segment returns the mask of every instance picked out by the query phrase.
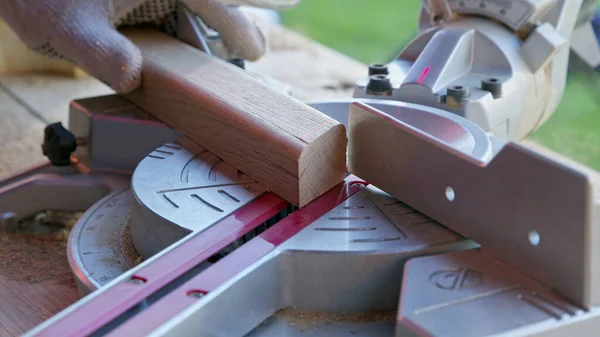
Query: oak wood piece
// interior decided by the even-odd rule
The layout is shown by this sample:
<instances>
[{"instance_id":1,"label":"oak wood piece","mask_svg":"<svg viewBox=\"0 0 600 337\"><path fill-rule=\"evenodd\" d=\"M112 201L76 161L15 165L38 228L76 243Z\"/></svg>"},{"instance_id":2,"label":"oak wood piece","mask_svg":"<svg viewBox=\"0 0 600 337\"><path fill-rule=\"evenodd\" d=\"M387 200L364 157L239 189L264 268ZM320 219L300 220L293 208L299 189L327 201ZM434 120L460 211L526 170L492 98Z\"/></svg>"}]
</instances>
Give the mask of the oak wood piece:
<instances>
[{"instance_id":1,"label":"oak wood piece","mask_svg":"<svg viewBox=\"0 0 600 337\"><path fill-rule=\"evenodd\" d=\"M158 31L136 29L123 31L142 51L144 62L141 88L125 96L145 110L200 144L216 155L264 185L280 197L295 205L302 207L343 180L345 176L346 131L343 125L303 103L272 89L235 66L207 55Z\"/></svg>"}]
</instances>

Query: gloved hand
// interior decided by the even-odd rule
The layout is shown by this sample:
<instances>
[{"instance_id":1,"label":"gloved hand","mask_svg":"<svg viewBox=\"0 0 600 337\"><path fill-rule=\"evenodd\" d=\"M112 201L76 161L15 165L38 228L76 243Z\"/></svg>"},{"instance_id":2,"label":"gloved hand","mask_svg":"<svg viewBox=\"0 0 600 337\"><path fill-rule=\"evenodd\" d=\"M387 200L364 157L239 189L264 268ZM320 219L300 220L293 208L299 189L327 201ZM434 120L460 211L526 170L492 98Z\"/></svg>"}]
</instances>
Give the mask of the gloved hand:
<instances>
[{"instance_id":1,"label":"gloved hand","mask_svg":"<svg viewBox=\"0 0 600 337\"><path fill-rule=\"evenodd\" d=\"M139 49L125 37L116 31L115 26L148 23L167 27L175 21L176 0L0 0L0 15L29 47L48 56L69 59L93 76L107 84L119 93L127 93L138 87L141 80L142 57ZM229 49L241 57L251 61L259 58L264 54L266 47L265 37L254 23L236 8L211 0L183 0L189 9L197 13L206 24L218 31ZM224 2L235 4L239 0L225 0ZM249 0L258 3L267 0ZM277 0L287 2L291 0Z\"/></svg>"}]
</instances>

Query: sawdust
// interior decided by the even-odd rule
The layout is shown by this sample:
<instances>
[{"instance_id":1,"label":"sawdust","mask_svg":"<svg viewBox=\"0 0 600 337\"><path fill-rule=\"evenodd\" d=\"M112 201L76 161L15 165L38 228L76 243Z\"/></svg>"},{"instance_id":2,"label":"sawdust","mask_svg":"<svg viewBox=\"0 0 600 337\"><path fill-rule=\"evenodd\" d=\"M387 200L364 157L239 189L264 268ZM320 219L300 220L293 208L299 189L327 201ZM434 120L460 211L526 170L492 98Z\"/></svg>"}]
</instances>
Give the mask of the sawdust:
<instances>
[{"instance_id":1,"label":"sawdust","mask_svg":"<svg viewBox=\"0 0 600 337\"><path fill-rule=\"evenodd\" d=\"M112 254L105 254L100 261L107 265L114 266L118 266L124 271L128 270L136 266L143 261L134 247L131 236L131 218L124 219L125 224L118 233L111 233L104 232L98 236L97 246L96 249L109 248Z\"/></svg>"},{"instance_id":2,"label":"sawdust","mask_svg":"<svg viewBox=\"0 0 600 337\"><path fill-rule=\"evenodd\" d=\"M0 275L11 281L24 282L34 284L46 281L51 281L56 284L68 286L75 286L73 277L67 259L67 247L68 235L70 230L80 214L68 214L44 213L23 223L23 232L17 233L0 233Z\"/></svg>"},{"instance_id":3,"label":"sawdust","mask_svg":"<svg viewBox=\"0 0 600 337\"><path fill-rule=\"evenodd\" d=\"M387 311L363 312L346 312L338 313L316 312L312 312L288 308L278 311L275 315L275 317L284 320L292 326L297 327L301 332L309 328L314 328L325 324L340 323L363 324L382 322L396 322L397 316L397 310Z\"/></svg>"},{"instance_id":4,"label":"sawdust","mask_svg":"<svg viewBox=\"0 0 600 337\"><path fill-rule=\"evenodd\" d=\"M120 236L121 243L121 249L124 256L130 268L136 266L144 260L141 257L137 252L134 247L131 234L131 219L129 219L124 227Z\"/></svg>"}]
</instances>

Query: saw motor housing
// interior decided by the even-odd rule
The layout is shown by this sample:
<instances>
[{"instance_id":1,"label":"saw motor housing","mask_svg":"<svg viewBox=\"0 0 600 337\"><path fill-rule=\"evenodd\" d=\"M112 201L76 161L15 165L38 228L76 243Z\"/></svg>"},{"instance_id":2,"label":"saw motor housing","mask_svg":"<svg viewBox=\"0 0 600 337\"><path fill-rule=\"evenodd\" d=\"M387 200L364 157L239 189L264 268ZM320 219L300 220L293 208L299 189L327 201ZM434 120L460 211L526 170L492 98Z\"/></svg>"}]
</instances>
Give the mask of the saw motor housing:
<instances>
[{"instance_id":1,"label":"saw motor housing","mask_svg":"<svg viewBox=\"0 0 600 337\"><path fill-rule=\"evenodd\" d=\"M389 64L387 73L374 74L358 83L355 93L356 98L388 99L425 105L452 112L474 122L485 131L497 138L507 140L521 140L529 136L549 119L561 100L565 88L571 41L575 32L577 38L596 36L584 35L593 30L589 21L578 21L583 1L556 1L552 0L532 1L426 1L423 6L420 22L419 35L407 45L394 61ZM595 39L587 42L589 53L597 52L598 48ZM373 89L374 82L386 82ZM594 67L600 59L594 59Z\"/></svg>"}]
</instances>

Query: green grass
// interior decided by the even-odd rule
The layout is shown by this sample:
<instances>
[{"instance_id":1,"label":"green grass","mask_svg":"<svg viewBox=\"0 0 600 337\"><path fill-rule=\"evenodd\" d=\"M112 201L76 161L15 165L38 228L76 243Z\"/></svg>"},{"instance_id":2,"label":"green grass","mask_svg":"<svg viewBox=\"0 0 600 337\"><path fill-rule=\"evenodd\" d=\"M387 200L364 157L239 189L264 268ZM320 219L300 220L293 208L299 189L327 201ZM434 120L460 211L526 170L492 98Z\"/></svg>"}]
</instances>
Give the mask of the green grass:
<instances>
[{"instance_id":1,"label":"green grass","mask_svg":"<svg viewBox=\"0 0 600 337\"><path fill-rule=\"evenodd\" d=\"M285 25L353 58L365 63L382 62L391 61L405 43L411 39L416 30L420 3L416 0L304 0L298 7L282 14L282 20ZM590 78L575 75L570 77L564 97L558 109L549 121L531 137L535 140L545 146L600 171L600 75Z\"/></svg>"},{"instance_id":2,"label":"green grass","mask_svg":"<svg viewBox=\"0 0 600 337\"><path fill-rule=\"evenodd\" d=\"M305 0L299 5L290 11L282 13L282 20L285 25L326 45L358 60L367 63L390 61L399 47L405 44L415 31L417 24L420 7L419 0Z\"/></svg>"},{"instance_id":3,"label":"green grass","mask_svg":"<svg viewBox=\"0 0 600 337\"><path fill-rule=\"evenodd\" d=\"M597 74L595 79L580 75L571 75L563 99L555 114L530 138L547 147L600 171L600 80Z\"/></svg>"}]
</instances>

